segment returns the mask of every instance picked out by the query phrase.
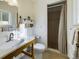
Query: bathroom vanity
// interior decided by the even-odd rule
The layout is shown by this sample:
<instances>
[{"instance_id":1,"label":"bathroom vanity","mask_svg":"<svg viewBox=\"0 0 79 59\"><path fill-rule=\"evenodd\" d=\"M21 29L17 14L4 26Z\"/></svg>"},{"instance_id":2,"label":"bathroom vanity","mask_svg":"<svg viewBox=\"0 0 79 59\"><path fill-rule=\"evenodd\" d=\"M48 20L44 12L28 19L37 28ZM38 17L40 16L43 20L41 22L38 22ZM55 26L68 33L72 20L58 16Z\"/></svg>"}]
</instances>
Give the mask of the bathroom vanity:
<instances>
[{"instance_id":1,"label":"bathroom vanity","mask_svg":"<svg viewBox=\"0 0 79 59\"><path fill-rule=\"evenodd\" d=\"M31 31L29 31L30 33L28 34L27 32L29 32L24 30L26 29L25 26L25 22L24 24L20 24L19 22L18 7L16 6L9 5L8 2L4 1L6 0L1 0L0 3L0 30L1 28L0 35L1 33L0 38L0 59L13 59L13 57L15 57L22 53L32 58L33 59L34 59L34 50L33 45L34 47L35 38L34 37L29 37L29 35L32 36L30 35L31 33ZM14 31L18 34L15 34L15 39L13 40L7 40L11 38L8 38L9 36L10 31ZM29 46L31 49L28 49ZM29 53L27 50L30 50ZM26 49L26 50L25 52L24 49ZM27 37L29 38L24 38ZM27 36L26 34L27 33Z\"/></svg>"},{"instance_id":2,"label":"bathroom vanity","mask_svg":"<svg viewBox=\"0 0 79 59\"><path fill-rule=\"evenodd\" d=\"M31 38L29 38L19 44L18 44L7 49L5 48L8 46L6 46L1 50L0 51L0 59L13 59L13 57L15 57L19 55L21 53L23 53L28 56L32 58L33 59L34 59L34 50L33 45L34 47L35 38L33 37ZM22 50L29 47L30 45L31 47L31 51L30 52L26 52ZM9 46L11 45L10 43Z\"/></svg>"}]
</instances>

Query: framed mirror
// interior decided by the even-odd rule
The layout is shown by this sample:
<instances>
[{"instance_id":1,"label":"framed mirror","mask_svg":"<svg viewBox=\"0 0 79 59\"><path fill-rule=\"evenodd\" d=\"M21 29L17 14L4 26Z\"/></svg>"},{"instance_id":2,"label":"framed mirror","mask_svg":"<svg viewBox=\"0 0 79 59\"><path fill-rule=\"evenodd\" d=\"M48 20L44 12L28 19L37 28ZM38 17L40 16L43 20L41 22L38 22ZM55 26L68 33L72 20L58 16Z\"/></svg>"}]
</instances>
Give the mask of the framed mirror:
<instances>
[{"instance_id":1,"label":"framed mirror","mask_svg":"<svg viewBox=\"0 0 79 59\"><path fill-rule=\"evenodd\" d=\"M8 3L4 1L0 1L0 31L10 31L16 29L18 24L17 25L17 21L18 17L17 19L18 15L17 17L18 13L17 15L18 11L18 8L16 6L12 6L8 4Z\"/></svg>"}]
</instances>

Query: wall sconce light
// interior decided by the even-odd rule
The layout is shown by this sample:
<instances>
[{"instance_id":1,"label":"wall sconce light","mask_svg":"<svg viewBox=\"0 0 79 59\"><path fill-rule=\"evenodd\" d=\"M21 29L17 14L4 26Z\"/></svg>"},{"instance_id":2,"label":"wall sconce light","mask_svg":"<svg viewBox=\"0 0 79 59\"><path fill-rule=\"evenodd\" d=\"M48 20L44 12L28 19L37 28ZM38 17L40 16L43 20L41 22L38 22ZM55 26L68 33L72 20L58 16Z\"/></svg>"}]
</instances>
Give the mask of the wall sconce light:
<instances>
[{"instance_id":1,"label":"wall sconce light","mask_svg":"<svg viewBox=\"0 0 79 59\"><path fill-rule=\"evenodd\" d=\"M29 15L27 18L22 18L20 15L19 20L19 24L25 24L26 29L28 27L33 27L34 26L34 22Z\"/></svg>"}]
</instances>

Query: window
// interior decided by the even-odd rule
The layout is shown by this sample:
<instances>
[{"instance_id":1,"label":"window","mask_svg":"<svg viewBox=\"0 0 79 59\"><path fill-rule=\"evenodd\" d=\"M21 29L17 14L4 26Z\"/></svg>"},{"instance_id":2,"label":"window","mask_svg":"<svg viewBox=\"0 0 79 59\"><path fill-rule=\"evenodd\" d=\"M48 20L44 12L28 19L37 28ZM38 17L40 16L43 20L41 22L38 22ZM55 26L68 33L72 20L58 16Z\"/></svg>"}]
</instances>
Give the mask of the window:
<instances>
[{"instance_id":1,"label":"window","mask_svg":"<svg viewBox=\"0 0 79 59\"><path fill-rule=\"evenodd\" d=\"M0 10L0 21L9 21L10 17L10 13L7 11Z\"/></svg>"},{"instance_id":2,"label":"window","mask_svg":"<svg viewBox=\"0 0 79 59\"><path fill-rule=\"evenodd\" d=\"M2 15L2 20L4 21L8 21L9 17L9 13L5 12L3 12Z\"/></svg>"}]
</instances>

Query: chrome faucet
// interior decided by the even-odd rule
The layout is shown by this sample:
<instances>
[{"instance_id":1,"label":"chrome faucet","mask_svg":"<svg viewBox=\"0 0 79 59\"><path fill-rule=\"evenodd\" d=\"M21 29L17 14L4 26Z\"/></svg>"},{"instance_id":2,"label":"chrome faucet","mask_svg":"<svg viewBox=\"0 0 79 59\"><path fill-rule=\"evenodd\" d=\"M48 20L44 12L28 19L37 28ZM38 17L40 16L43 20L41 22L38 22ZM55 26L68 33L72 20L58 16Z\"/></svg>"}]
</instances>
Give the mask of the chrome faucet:
<instances>
[{"instance_id":1,"label":"chrome faucet","mask_svg":"<svg viewBox=\"0 0 79 59\"><path fill-rule=\"evenodd\" d=\"M9 38L10 39L5 42L13 41L12 40L14 37L14 33L10 33Z\"/></svg>"}]
</instances>

